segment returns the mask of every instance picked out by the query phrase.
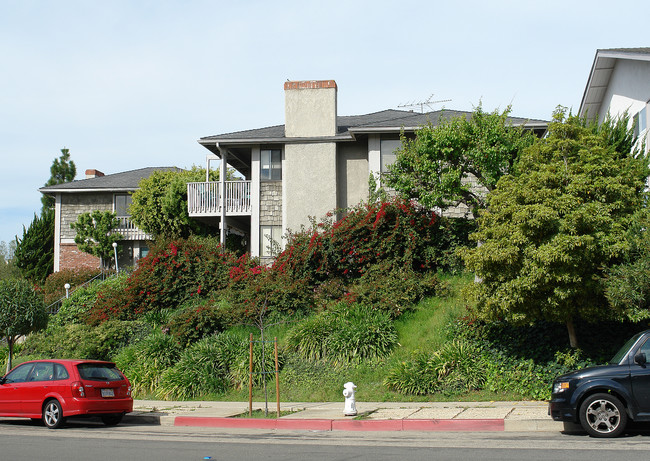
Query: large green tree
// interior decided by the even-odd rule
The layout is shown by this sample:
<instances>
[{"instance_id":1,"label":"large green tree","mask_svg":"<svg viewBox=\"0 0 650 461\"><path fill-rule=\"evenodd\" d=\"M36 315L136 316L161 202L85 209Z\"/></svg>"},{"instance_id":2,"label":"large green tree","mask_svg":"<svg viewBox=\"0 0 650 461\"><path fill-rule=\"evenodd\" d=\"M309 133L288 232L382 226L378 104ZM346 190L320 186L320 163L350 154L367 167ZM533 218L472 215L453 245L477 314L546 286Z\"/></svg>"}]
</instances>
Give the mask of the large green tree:
<instances>
[{"instance_id":1,"label":"large green tree","mask_svg":"<svg viewBox=\"0 0 650 461\"><path fill-rule=\"evenodd\" d=\"M511 170L520 152L535 141L536 137L522 126L515 127L509 122L510 106L502 112L484 112L480 104L470 116L448 117L442 116L437 126L427 125L417 131L415 138L410 139L402 135L402 147L398 152L397 158L386 177L387 184L408 198L414 198L425 207L445 209L462 203L474 212L485 206L486 192L494 189L500 177ZM473 177L479 187L474 186L467 180Z\"/></svg>"},{"instance_id":2,"label":"large green tree","mask_svg":"<svg viewBox=\"0 0 650 461\"><path fill-rule=\"evenodd\" d=\"M618 310L623 312L625 317L633 321L637 321L650 318L650 210L644 206L635 216L635 222L628 232L630 250L622 263L611 268L608 272L605 284L606 288L605 293L610 304Z\"/></svg>"},{"instance_id":3,"label":"large green tree","mask_svg":"<svg viewBox=\"0 0 650 461\"><path fill-rule=\"evenodd\" d=\"M61 151L61 156L53 161L50 170L51 175L45 186L55 185L73 181L76 175L76 165L70 158L69 149L63 148ZM55 201L54 197L44 194L41 198L43 211L54 207Z\"/></svg>"},{"instance_id":4,"label":"large green tree","mask_svg":"<svg viewBox=\"0 0 650 461\"><path fill-rule=\"evenodd\" d=\"M200 222L189 217L187 205L187 182L205 182L205 169L194 167L190 170L184 171L156 171L150 176L139 183L139 189L133 193L130 209L131 219L139 228L156 237L183 238L193 235L207 235L211 232L210 228ZM213 170L210 173L210 181L219 181L219 171Z\"/></svg>"},{"instance_id":5,"label":"large green tree","mask_svg":"<svg viewBox=\"0 0 650 461\"><path fill-rule=\"evenodd\" d=\"M23 226L23 235L21 239L16 238L16 246L14 254L14 263L23 277L37 283L41 283L53 272L54 250L54 210L50 209L43 209L41 216L34 215L34 219L27 229Z\"/></svg>"},{"instance_id":6,"label":"large green tree","mask_svg":"<svg viewBox=\"0 0 650 461\"><path fill-rule=\"evenodd\" d=\"M488 197L488 208L479 216L479 228L472 238L482 243L477 248L465 250L464 258L468 268L482 280L474 286L478 313L486 317L527 323L542 319L566 323L572 347L578 346L573 322L609 318L617 315L606 301L603 282L606 268L621 262L629 250L626 232L634 223L633 215L643 204L643 188L648 169L646 157L616 152L604 133L591 131L578 117L568 116L561 109L555 115L547 137L526 149L520 157L515 173L501 178L496 188Z\"/></svg>"},{"instance_id":7,"label":"large green tree","mask_svg":"<svg viewBox=\"0 0 650 461\"><path fill-rule=\"evenodd\" d=\"M6 341L9 353L7 364L7 372L12 368L13 347L17 339L21 336L43 328L47 325L48 318L43 301L30 282L20 279L12 279L8 280L0 280L0 334Z\"/></svg>"},{"instance_id":8,"label":"large green tree","mask_svg":"<svg viewBox=\"0 0 650 461\"><path fill-rule=\"evenodd\" d=\"M114 212L94 210L95 211L78 215L76 222L69 225L76 231L75 242L80 250L100 258L103 266L106 267L111 267L111 259L114 259L114 249L112 244L123 239L123 235L111 231L119 225L119 221Z\"/></svg>"}]
</instances>

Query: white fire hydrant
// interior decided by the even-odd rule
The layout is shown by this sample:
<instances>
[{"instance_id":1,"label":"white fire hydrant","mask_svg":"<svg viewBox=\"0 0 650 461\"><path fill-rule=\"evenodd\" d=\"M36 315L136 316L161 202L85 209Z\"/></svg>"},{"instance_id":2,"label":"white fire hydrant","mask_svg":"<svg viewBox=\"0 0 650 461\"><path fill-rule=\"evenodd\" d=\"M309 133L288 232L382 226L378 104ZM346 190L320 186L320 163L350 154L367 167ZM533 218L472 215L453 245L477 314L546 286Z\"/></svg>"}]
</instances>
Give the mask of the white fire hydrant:
<instances>
[{"instance_id":1,"label":"white fire hydrant","mask_svg":"<svg viewBox=\"0 0 650 461\"><path fill-rule=\"evenodd\" d=\"M352 382L348 382L344 384L343 396L344 394L345 399L344 416L353 416L357 415L357 412L355 398L355 389L358 387Z\"/></svg>"}]
</instances>

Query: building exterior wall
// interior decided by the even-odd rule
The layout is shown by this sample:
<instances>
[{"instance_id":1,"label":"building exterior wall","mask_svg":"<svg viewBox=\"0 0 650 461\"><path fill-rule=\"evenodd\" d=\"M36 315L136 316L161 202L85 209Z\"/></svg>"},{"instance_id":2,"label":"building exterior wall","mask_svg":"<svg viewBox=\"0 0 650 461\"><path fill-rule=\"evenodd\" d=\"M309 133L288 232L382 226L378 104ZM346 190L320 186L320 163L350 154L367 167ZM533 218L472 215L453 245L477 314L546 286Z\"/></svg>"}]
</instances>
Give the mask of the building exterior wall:
<instances>
[{"instance_id":1,"label":"building exterior wall","mask_svg":"<svg viewBox=\"0 0 650 461\"><path fill-rule=\"evenodd\" d=\"M285 137L306 137L335 136L337 128L337 92L336 83L332 80L327 81L285 82Z\"/></svg>"},{"instance_id":2,"label":"building exterior wall","mask_svg":"<svg viewBox=\"0 0 650 461\"><path fill-rule=\"evenodd\" d=\"M260 183L260 190L259 225L282 225L282 181L264 181Z\"/></svg>"},{"instance_id":3,"label":"building exterior wall","mask_svg":"<svg viewBox=\"0 0 650 461\"><path fill-rule=\"evenodd\" d=\"M650 62L646 61L642 61L619 59L612 73L608 87L603 100L599 115L599 123L602 123L609 111L613 117L623 113L627 110L630 116L634 115L646 106L650 97Z\"/></svg>"},{"instance_id":4,"label":"building exterior wall","mask_svg":"<svg viewBox=\"0 0 650 461\"><path fill-rule=\"evenodd\" d=\"M369 176L368 145L367 140L355 143L340 143L337 158L337 208L345 208L353 206L368 198L368 182Z\"/></svg>"},{"instance_id":5,"label":"building exterior wall","mask_svg":"<svg viewBox=\"0 0 650 461\"><path fill-rule=\"evenodd\" d=\"M100 268L100 259L89 254L85 253L78 249L76 244L72 243L62 243L60 246L59 261L59 267L57 271L66 269L87 268L95 269Z\"/></svg>"},{"instance_id":6,"label":"building exterior wall","mask_svg":"<svg viewBox=\"0 0 650 461\"><path fill-rule=\"evenodd\" d=\"M309 217L321 218L329 211L334 210L337 205L337 180L336 143L315 143L313 144L286 144L285 149L285 158L283 164L283 222L286 230L297 231L303 226L310 226Z\"/></svg>"},{"instance_id":7,"label":"building exterior wall","mask_svg":"<svg viewBox=\"0 0 650 461\"><path fill-rule=\"evenodd\" d=\"M61 242L70 243L74 239L76 232L70 226L70 224L76 222L77 218L80 214L96 210L105 211L113 211L113 193L84 193L82 194L61 194Z\"/></svg>"}]
</instances>

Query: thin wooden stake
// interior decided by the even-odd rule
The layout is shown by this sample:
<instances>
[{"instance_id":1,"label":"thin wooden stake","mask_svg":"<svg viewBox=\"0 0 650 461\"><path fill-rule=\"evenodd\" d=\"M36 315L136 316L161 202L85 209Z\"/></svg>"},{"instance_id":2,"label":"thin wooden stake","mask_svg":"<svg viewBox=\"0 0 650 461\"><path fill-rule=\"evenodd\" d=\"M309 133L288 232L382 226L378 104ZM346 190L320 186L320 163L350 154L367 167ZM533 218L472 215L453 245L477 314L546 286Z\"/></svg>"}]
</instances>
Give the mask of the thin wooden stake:
<instances>
[{"instance_id":1,"label":"thin wooden stake","mask_svg":"<svg viewBox=\"0 0 650 461\"><path fill-rule=\"evenodd\" d=\"M280 406L280 400L279 377L278 354L277 337L274 337L274 343L275 365L275 373L276 389L277 411L277 416L279 419L281 415Z\"/></svg>"},{"instance_id":2,"label":"thin wooden stake","mask_svg":"<svg viewBox=\"0 0 650 461\"><path fill-rule=\"evenodd\" d=\"M249 417L252 417L253 403L252 391L253 387L253 335L251 332L250 336L249 359Z\"/></svg>"}]
</instances>

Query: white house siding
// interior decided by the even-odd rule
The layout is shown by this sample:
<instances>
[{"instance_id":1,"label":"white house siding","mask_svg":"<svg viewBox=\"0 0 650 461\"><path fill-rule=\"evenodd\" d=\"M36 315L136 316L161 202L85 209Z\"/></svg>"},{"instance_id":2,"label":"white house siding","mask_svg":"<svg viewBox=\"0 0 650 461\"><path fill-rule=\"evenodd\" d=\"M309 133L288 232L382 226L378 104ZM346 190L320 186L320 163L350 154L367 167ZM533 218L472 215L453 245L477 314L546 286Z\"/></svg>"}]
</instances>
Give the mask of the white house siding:
<instances>
[{"instance_id":1,"label":"white house siding","mask_svg":"<svg viewBox=\"0 0 650 461\"><path fill-rule=\"evenodd\" d=\"M602 123L609 111L612 116L620 115L627 110L630 116L633 116L645 107L650 97L650 62L646 61L627 60L619 59L616 64L611 76L607 91L604 96L599 116L599 123Z\"/></svg>"}]
</instances>

